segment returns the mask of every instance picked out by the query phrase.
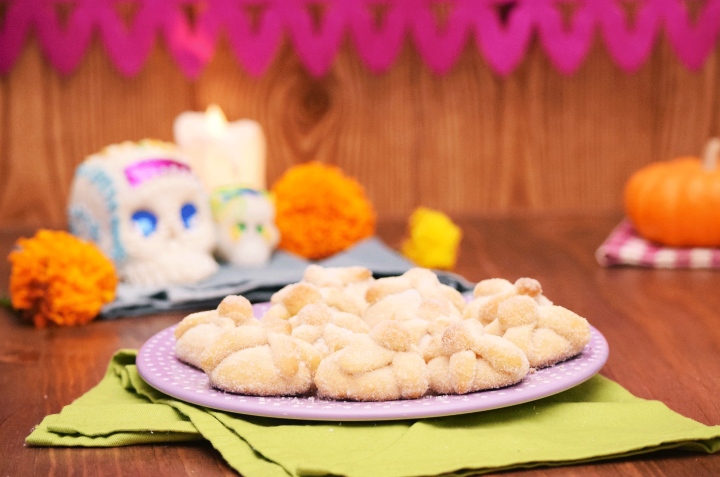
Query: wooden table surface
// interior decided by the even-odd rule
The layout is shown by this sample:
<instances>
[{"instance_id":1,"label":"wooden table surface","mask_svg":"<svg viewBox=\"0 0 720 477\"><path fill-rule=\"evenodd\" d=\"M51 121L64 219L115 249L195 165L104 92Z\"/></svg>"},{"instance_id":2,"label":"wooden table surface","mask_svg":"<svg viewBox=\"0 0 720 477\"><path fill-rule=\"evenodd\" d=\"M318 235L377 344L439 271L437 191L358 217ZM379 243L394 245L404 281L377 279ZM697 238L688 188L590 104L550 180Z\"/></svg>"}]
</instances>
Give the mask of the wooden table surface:
<instances>
[{"instance_id":1,"label":"wooden table surface","mask_svg":"<svg viewBox=\"0 0 720 477\"><path fill-rule=\"evenodd\" d=\"M607 337L611 355L601 374L616 381L639 397L660 400L677 412L710 426L720 422L720 271L680 271L622 268L604 269L595 262L594 251L618 221L619 216L476 219L459 222L465 232L457 272L473 282L494 276L514 280L525 275L539 279L548 298L584 316ZM57 412L99 382L112 355L120 348L139 348L150 336L180 320L181 313L93 322L85 327L34 329L3 308L0 314L0 476L80 475L95 476L237 475L208 444L143 445L118 448L26 448L23 440L45 415ZM666 451L634 457L573 466L514 471L509 474L522 476L611 475L699 476L720 475L720 455ZM27 230L0 230L0 295L7 295L9 266L5 258L17 236L33 233ZM404 222L381 223L377 234L393 247L398 247L404 232Z\"/></svg>"}]
</instances>

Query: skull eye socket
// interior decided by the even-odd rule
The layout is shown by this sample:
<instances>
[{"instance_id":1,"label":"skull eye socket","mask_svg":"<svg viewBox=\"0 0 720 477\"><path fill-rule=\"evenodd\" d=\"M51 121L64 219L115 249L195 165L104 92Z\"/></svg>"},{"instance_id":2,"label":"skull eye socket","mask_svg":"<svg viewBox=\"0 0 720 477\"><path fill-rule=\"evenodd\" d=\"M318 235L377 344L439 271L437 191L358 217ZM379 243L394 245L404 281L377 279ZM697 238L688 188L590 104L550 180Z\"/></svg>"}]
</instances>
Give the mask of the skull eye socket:
<instances>
[{"instance_id":1,"label":"skull eye socket","mask_svg":"<svg viewBox=\"0 0 720 477\"><path fill-rule=\"evenodd\" d=\"M195 224L197 217L197 209L194 204L190 203L185 203L180 210L180 214L185 228L188 229L192 228Z\"/></svg>"},{"instance_id":2,"label":"skull eye socket","mask_svg":"<svg viewBox=\"0 0 720 477\"><path fill-rule=\"evenodd\" d=\"M145 210L140 210L133 213L131 218L137 230L145 237L152 235L157 229L157 217L152 212Z\"/></svg>"}]
</instances>

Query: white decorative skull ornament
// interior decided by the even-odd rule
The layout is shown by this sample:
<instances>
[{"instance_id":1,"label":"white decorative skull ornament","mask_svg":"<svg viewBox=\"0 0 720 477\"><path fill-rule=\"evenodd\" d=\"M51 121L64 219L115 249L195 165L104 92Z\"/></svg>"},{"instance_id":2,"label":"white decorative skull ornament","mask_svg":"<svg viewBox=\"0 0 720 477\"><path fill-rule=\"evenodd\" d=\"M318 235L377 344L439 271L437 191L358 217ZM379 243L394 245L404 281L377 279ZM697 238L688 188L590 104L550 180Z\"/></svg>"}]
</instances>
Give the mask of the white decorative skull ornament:
<instances>
[{"instance_id":1,"label":"white decorative skull ornament","mask_svg":"<svg viewBox=\"0 0 720 477\"><path fill-rule=\"evenodd\" d=\"M173 144L149 140L126 142L109 146L102 151L89 157L77 168L71 189L69 204L69 220L71 231L76 235L96 243L114 261L121 279L130 284L153 286L195 283L213 274L219 267L212 255L216 240L208 198L201 184L180 152Z\"/></svg>"},{"instance_id":2,"label":"white decorative skull ornament","mask_svg":"<svg viewBox=\"0 0 720 477\"><path fill-rule=\"evenodd\" d=\"M232 264L238 266L260 266L268 262L279 241L279 232L275 224L275 208L268 191L239 187L224 187L216 190L213 194L211 200L214 219L217 225L218 247L218 255Z\"/></svg>"}]
</instances>

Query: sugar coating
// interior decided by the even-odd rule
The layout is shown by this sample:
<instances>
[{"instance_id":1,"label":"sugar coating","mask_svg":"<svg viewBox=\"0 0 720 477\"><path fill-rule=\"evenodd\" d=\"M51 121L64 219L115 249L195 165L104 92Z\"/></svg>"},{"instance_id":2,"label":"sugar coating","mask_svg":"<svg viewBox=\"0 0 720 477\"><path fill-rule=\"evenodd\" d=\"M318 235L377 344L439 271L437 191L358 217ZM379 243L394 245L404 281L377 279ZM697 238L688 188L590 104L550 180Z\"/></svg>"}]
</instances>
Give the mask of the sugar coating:
<instances>
[{"instance_id":1,"label":"sugar coating","mask_svg":"<svg viewBox=\"0 0 720 477\"><path fill-rule=\"evenodd\" d=\"M356 315L334 309L323 303L312 303L302 308L297 315L291 317L288 321L292 328L291 335L312 344L324 356L329 354L347 345L353 334L358 333L367 334L370 329L366 322Z\"/></svg>"},{"instance_id":2,"label":"sugar coating","mask_svg":"<svg viewBox=\"0 0 720 477\"><path fill-rule=\"evenodd\" d=\"M174 334L177 340L175 352L177 357L182 361L196 367L200 367L200 358L205 349L220 337L223 331L240 326L250 326L261 327L261 322L254 317L251 304L247 299L241 296L227 296L220 304L216 310L194 313L185 317L175 329Z\"/></svg>"},{"instance_id":3,"label":"sugar coating","mask_svg":"<svg viewBox=\"0 0 720 477\"><path fill-rule=\"evenodd\" d=\"M306 305L313 303L323 303L337 310L358 315L362 313L368 306L365 296L367 289L374 280L369 269L362 267L322 267L314 264L307 267L300 282L288 285L277 292L271 297L272 305L265 316L275 319L288 319L296 315Z\"/></svg>"},{"instance_id":4,"label":"sugar coating","mask_svg":"<svg viewBox=\"0 0 720 477\"><path fill-rule=\"evenodd\" d=\"M367 308L366 292L368 288L374 281L371 270L361 266L346 267L322 267L318 265L311 265L306 268L302 281L317 286L321 294L323 303L339 311L359 315Z\"/></svg>"},{"instance_id":5,"label":"sugar coating","mask_svg":"<svg viewBox=\"0 0 720 477\"><path fill-rule=\"evenodd\" d=\"M217 319L206 323L202 323L198 321L196 325L186 331L177 341L175 349L176 356L182 361L195 367L200 368L200 357L206 348L216 340L218 339L224 329L232 328L234 325L232 321L228 319Z\"/></svg>"},{"instance_id":6,"label":"sugar coating","mask_svg":"<svg viewBox=\"0 0 720 477\"><path fill-rule=\"evenodd\" d=\"M318 303L322 301L322 295L317 287L309 283L299 282L300 283L291 284L283 288L271 296L271 306L266 315L283 319L288 319L296 314L306 305L313 303Z\"/></svg>"},{"instance_id":7,"label":"sugar coating","mask_svg":"<svg viewBox=\"0 0 720 477\"><path fill-rule=\"evenodd\" d=\"M257 396L269 396L282 395L287 396L305 394L312 391L314 373L320 361L320 354L316 349L304 341L260 327L238 327L226 331L203 352L201 359L201 368L206 372L212 386L226 391Z\"/></svg>"},{"instance_id":8,"label":"sugar coating","mask_svg":"<svg viewBox=\"0 0 720 477\"><path fill-rule=\"evenodd\" d=\"M342 288L354 284L358 284L368 282L372 279L372 273L369 269L360 266L342 267L324 267L314 264L310 264L305 270L302 281L313 284L319 287L327 287Z\"/></svg>"},{"instance_id":9,"label":"sugar coating","mask_svg":"<svg viewBox=\"0 0 720 477\"><path fill-rule=\"evenodd\" d=\"M504 338L515 344L526 353L531 367L536 368L547 367L579 354L590 339L590 326L586 319L563 307L555 305L540 305L530 297L521 295L509 298L500 304L497 311L497 322L486 330Z\"/></svg>"},{"instance_id":10,"label":"sugar coating","mask_svg":"<svg viewBox=\"0 0 720 477\"><path fill-rule=\"evenodd\" d=\"M410 290L414 290L425 299L447 300L453 304L457 311L461 311L465 305L465 301L460 293L453 288L440 283L436 275L431 270L420 268L412 268L400 276L382 278L377 280L369 286L366 295L367 302L371 305L376 303L385 297L405 291Z\"/></svg>"},{"instance_id":11,"label":"sugar coating","mask_svg":"<svg viewBox=\"0 0 720 477\"><path fill-rule=\"evenodd\" d=\"M553 304L542 293L542 289L541 285L537 280L530 278L519 278L514 284L505 279L499 278L491 278L479 282L475 287L473 291L473 299L463 308L463 317L467 319L474 319L480 321L485 327L497 319L497 309L500 303L513 296L521 295L530 297L540 304Z\"/></svg>"},{"instance_id":12,"label":"sugar coating","mask_svg":"<svg viewBox=\"0 0 720 477\"><path fill-rule=\"evenodd\" d=\"M481 325L472 319L450 324L443 332L440 354L428 362L430 377L430 390L442 394L461 394L511 385L521 381L527 374L530 368L528 360L523 351L508 340L495 336L485 334Z\"/></svg>"},{"instance_id":13,"label":"sugar coating","mask_svg":"<svg viewBox=\"0 0 720 477\"><path fill-rule=\"evenodd\" d=\"M363 315L363 318L371 327L385 319L401 321L408 320L416 317L418 308L422 302L422 298L418 291L413 289L408 289L385 296L375 302L367 308Z\"/></svg>"},{"instance_id":14,"label":"sugar coating","mask_svg":"<svg viewBox=\"0 0 720 477\"><path fill-rule=\"evenodd\" d=\"M318 368L315 380L319 397L362 401L377 401L419 398L427 392L429 383L426 364L412 343L410 336L399 322L387 320L375 326L369 334L357 334L347 346L323 359Z\"/></svg>"},{"instance_id":15,"label":"sugar coating","mask_svg":"<svg viewBox=\"0 0 720 477\"><path fill-rule=\"evenodd\" d=\"M241 297L227 297L216 310L188 315L176 328L178 358L205 371L213 386L226 391L256 396L290 396L314 393L321 398L362 401L377 401L418 398L429 393L462 394L517 384L534 368L551 365L578 354L590 340L588 320L546 299L538 280L522 278L513 283L500 277L478 282L468 303L457 290L441 283L432 271L415 267L400 276L374 279L370 271L362 267L325 267L309 265L300 282L286 286L272 296L270 307L261 320L254 319L249 302Z\"/></svg>"}]
</instances>

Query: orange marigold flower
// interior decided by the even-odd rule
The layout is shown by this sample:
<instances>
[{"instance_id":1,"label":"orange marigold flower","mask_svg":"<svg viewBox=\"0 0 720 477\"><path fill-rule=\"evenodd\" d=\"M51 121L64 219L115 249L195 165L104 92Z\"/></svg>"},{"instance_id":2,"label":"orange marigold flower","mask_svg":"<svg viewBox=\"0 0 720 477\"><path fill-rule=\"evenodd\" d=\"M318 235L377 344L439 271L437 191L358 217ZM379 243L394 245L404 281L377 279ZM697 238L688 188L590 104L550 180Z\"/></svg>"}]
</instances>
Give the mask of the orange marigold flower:
<instances>
[{"instance_id":1,"label":"orange marigold flower","mask_svg":"<svg viewBox=\"0 0 720 477\"><path fill-rule=\"evenodd\" d=\"M71 325L84 324L94 319L99 313L103 304L114 300L118 280L113 264L95 245L62 231L39 230L33 238L20 238L16 243L16 249L7 257L11 263L10 291L13 308L22 312L25 319L32 320L36 327L45 327L49 321L61 325Z\"/></svg>"},{"instance_id":2,"label":"orange marigold flower","mask_svg":"<svg viewBox=\"0 0 720 477\"><path fill-rule=\"evenodd\" d=\"M376 215L372 205L365 195L363 188L355 179L345 176L339 167L324 165L316 161L291 167L272 187L276 203L276 221L281 237L279 247L288 251L309 259L321 259L346 249L359 241L372 235L375 231Z\"/></svg>"}]
</instances>

